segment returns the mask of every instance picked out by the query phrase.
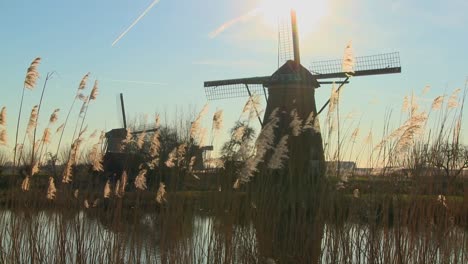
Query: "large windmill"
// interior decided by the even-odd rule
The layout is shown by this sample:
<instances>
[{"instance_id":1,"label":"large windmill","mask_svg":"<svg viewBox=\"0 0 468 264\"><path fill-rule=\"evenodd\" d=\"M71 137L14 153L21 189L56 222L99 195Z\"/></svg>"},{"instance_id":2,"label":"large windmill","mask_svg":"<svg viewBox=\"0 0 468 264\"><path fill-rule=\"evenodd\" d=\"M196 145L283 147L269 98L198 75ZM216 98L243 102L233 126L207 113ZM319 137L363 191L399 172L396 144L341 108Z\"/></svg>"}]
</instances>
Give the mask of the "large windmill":
<instances>
[{"instance_id":1,"label":"large windmill","mask_svg":"<svg viewBox=\"0 0 468 264\"><path fill-rule=\"evenodd\" d=\"M255 93L264 95L267 103L263 121L259 119L263 126L268 122L268 118L274 110L278 109L279 124L275 131L275 146L283 136L289 135L288 143L289 159L286 169L291 173L314 178L314 175L321 175L324 169L324 155L320 130L315 99L315 89L320 87L320 84L330 84L330 81L321 81L325 79L331 79L346 78L336 83L342 84L349 82L349 73L343 72L341 60L323 61L313 63L310 70L301 65L298 32L296 20L296 12L291 10L291 31L287 36L280 29L280 49L291 47L293 59L288 60L275 72L270 76L265 76L226 80L210 81L204 83L206 96L210 100L249 96ZM378 55L361 57L355 59L353 76L363 76L396 73L400 73L401 69L398 52ZM294 110L301 120L305 120L312 115L314 117L310 129L305 130L298 136L292 135L289 125L292 119L291 114Z\"/></svg>"}]
</instances>

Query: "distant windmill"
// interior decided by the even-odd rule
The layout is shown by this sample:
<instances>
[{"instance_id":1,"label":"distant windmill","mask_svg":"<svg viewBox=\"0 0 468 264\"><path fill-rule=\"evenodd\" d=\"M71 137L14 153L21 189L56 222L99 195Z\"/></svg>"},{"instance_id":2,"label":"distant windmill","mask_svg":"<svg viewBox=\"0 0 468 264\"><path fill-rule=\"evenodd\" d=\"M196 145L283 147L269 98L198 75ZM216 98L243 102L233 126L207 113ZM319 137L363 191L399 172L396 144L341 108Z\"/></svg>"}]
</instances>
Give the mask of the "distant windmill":
<instances>
[{"instance_id":1,"label":"distant windmill","mask_svg":"<svg viewBox=\"0 0 468 264\"><path fill-rule=\"evenodd\" d=\"M138 134L155 132L159 129L154 125L147 129L146 127L133 131L128 131L123 95L121 92L120 97L120 103L122 114L123 128L112 129L105 134L106 140L105 148L106 148L104 159L104 168L105 172L110 173L114 173L119 177L125 169L126 171L130 162L135 158L134 155L131 155L124 150L125 138L126 140L128 132L132 133L132 137L140 135Z\"/></svg>"},{"instance_id":2,"label":"distant windmill","mask_svg":"<svg viewBox=\"0 0 468 264\"><path fill-rule=\"evenodd\" d=\"M341 60L314 62L310 71L302 66L300 60L298 30L296 20L296 12L291 10L291 34L285 34L288 30L283 28L279 30L279 60L292 56L294 60L288 60L275 72L270 76L265 76L204 82L206 96L210 100L249 96L253 94L264 94L267 103L263 121L258 118L263 127L268 121L268 117L278 108L279 125L275 130L275 146L283 136L289 135L288 143L289 159L286 167L295 174L307 176L312 178L324 171L324 156L321 136L315 99L315 90L322 84L330 84L330 81L317 81L322 79L347 78L343 81L338 82L341 86L349 81L349 73L343 72ZM354 71L353 76L360 76L397 73L401 72L399 53L390 53L371 56L359 57L355 59ZM312 129L305 130L298 136L291 135L290 123L292 119L291 114L295 110L302 121L313 115ZM288 53L292 46L292 54Z\"/></svg>"},{"instance_id":3,"label":"distant windmill","mask_svg":"<svg viewBox=\"0 0 468 264\"><path fill-rule=\"evenodd\" d=\"M104 171L109 174L115 174L119 176L124 172L122 171L134 170L141 164L142 160L139 160L138 156L142 154L142 152L136 153L128 152L125 148L126 140L130 133L132 139L144 133L152 133L158 131L160 128L158 124L145 125L135 128L133 132L127 128L127 122L123 95L121 92L120 97L120 106L122 114L123 128L118 128L108 131L105 135L106 138L104 162ZM206 152L214 150L212 146L200 146L193 143L188 151L191 155L191 156L196 158L192 168L195 170L201 170L205 169L204 164L204 157Z\"/></svg>"}]
</instances>

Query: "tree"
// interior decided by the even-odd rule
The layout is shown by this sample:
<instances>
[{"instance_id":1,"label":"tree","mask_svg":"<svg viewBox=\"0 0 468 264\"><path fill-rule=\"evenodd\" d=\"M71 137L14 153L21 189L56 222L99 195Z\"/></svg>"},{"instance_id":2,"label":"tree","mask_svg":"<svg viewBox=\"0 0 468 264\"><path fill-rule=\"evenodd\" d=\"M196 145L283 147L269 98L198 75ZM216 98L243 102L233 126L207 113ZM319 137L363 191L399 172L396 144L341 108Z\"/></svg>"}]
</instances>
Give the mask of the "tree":
<instances>
[{"instance_id":1,"label":"tree","mask_svg":"<svg viewBox=\"0 0 468 264\"><path fill-rule=\"evenodd\" d=\"M254 147L255 130L251 127L245 122L237 121L230 131L231 132L231 136L230 140L223 145L221 150L222 158L225 162L235 162L233 161L241 162L245 161L252 155L252 151Z\"/></svg>"},{"instance_id":2,"label":"tree","mask_svg":"<svg viewBox=\"0 0 468 264\"><path fill-rule=\"evenodd\" d=\"M468 146L464 146L460 144L446 142L448 143L443 143L434 147L433 151L432 160L432 164L436 167L444 172L443 184L444 192L446 192L447 186L449 183L453 183L457 178L463 171L464 169L468 168Z\"/></svg>"}]
</instances>

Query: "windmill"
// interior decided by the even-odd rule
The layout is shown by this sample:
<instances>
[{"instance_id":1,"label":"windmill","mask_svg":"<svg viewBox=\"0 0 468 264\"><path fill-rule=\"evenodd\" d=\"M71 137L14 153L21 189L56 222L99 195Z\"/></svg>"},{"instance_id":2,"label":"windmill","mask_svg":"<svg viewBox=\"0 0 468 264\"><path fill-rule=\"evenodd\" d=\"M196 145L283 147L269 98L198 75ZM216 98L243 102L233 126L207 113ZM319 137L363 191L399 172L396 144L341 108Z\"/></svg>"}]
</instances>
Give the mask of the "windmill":
<instances>
[{"instance_id":1,"label":"windmill","mask_svg":"<svg viewBox=\"0 0 468 264\"><path fill-rule=\"evenodd\" d=\"M313 63L310 70L301 65L299 43L298 30L295 11L291 10L290 17L291 33L285 34L289 30L279 29L279 51L283 50L279 57L285 54L288 49L292 49L292 59L288 60L270 76L264 76L236 79L209 81L204 83L205 92L208 100L213 100L249 96L253 94L263 94L267 102L263 120L258 119L263 127L275 109L278 109L279 124L275 131L275 146L283 136L289 135L288 143L289 159L285 168L295 174L314 178L324 173L324 157L321 134L317 115L321 112L317 111L315 99L315 89L319 88L321 84L331 84L331 81L322 81L326 79L346 78L345 80L336 82L341 86L349 81L350 74L342 71L342 60L322 61ZM396 73L402 72L398 53L389 53L355 58L354 72L353 76L363 76ZM305 130L299 135L292 136L289 126L292 119L291 114L294 110L297 114L298 118L306 121L308 117L313 116L311 129Z\"/></svg>"},{"instance_id":2,"label":"windmill","mask_svg":"<svg viewBox=\"0 0 468 264\"><path fill-rule=\"evenodd\" d=\"M125 141L129 131L132 137L138 136L143 133L149 133L157 131L158 129L156 125L152 126L148 129L145 127L130 132L127 127L127 123L123 95L121 92L120 97L120 103L122 115L123 128L119 128L113 129L109 131L105 134L106 141L105 146L106 151L104 157L104 168L105 172L113 174L114 173L119 176L125 170L127 170L128 165L133 162L136 158L136 156L126 152L124 147Z\"/></svg>"},{"instance_id":3,"label":"windmill","mask_svg":"<svg viewBox=\"0 0 468 264\"><path fill-rule=\"evenodd\" d=\"M105 147L105 153L103 161L104 169L105 173L111 175L115 174L118 178L124 171L131 172L135 172L139 166L144 162L143 158L144 154L142 151L132 152L125 149L126 141L129 137L133 138L144 133L152 133L158 131L160 128L158 124L153 124L141 126L136 128L132 131L128 129L123 95L121 92L120 97L120 107L122 115L122 121L123 127L110 130L105 135L106 140ZM192 166L194 171L203 171L207 169L205 166L204 160L207 152L213 150L213 146L200 146L192 143L187 151L191 157L195 157L195 161Z\"/></svg>"}]
</instances>

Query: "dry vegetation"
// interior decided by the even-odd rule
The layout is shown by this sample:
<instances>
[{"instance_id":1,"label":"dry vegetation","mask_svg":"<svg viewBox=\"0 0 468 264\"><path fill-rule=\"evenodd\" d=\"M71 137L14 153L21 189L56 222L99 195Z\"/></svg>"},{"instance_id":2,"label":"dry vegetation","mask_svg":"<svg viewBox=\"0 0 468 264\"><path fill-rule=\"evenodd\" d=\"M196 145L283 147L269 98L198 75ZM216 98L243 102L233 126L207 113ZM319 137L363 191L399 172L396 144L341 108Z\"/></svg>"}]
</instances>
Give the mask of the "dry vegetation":
<instances>
[{"instance_id":1,"label":"dry vegetation","mask_svg":"<svg viewBox=\"0 0 468 264\"><path fill-rule=\"evenodd\" d=\"M201 126L207 111L207 105L196 115L177 120L173 125L161 125L159 115L155 116L154 123L158 130L133 136L130 132L123 143L126 154L138 157L125 162L126 171L120 175L109 173L103 161L104 134L97 132L87 134L85 120L90 103L97 99L97 80L88 96L83 95L90 74L86 74L81 81L64 123L58 127L58 108L48 119L49 124L39 140L35 139L41 103L33 107L23 141L18 144L22 131L16 130L15 148L0 147L0 168L12 167L13 172L1 175L0 188L0 263L313 263L468 263L468 183L461 175L468 164L468 149L461 143L460 132L466 88L444 97L437 97L427 112L422 109L414 95L405 99L401 115L402 125L392 129L391 112L387 116L382 139L373 146L372 130L359 140L359 125L339 117L339 92L333 90L323 132L326 159L340 165L341 160L368 161L370 167L386 169L361 173L332 166L327 170L327 177L313 180L291 174L286 179L279 177L288 157L288 136L276 140L273 131L279 121L274 113L256 137L249 123L260 112L257 98L249 98L237 123L231 131L232 137L222 148L223 166L213 171L198 171L192 150L197 146L206 145L206 129ZM79 117L75 124L71 146L61 148L63 134L76 102L82 102ZM309 120L300 120L292 111L289 137L295 137L312 127ZM28 70L23 91L33 89L36 84L40 59L35 59ZM6 145L6 111L3 107L0 117L0 145ZM212 134L217 135L222 126L222 111L217 111L213 116ZM49 148L52 140L58 140L57 150ZM135 127L147 127L145 121L135 122ZM20 110L17 128L22 119ZM47 88L48 73L43 89Z\"/></svg>"}]
</instances>

